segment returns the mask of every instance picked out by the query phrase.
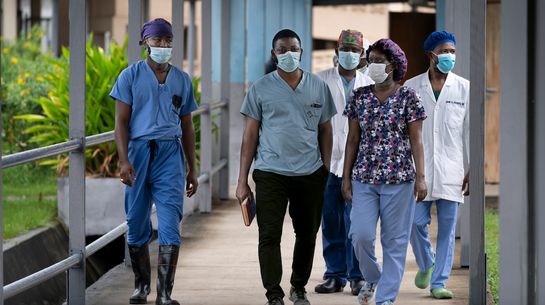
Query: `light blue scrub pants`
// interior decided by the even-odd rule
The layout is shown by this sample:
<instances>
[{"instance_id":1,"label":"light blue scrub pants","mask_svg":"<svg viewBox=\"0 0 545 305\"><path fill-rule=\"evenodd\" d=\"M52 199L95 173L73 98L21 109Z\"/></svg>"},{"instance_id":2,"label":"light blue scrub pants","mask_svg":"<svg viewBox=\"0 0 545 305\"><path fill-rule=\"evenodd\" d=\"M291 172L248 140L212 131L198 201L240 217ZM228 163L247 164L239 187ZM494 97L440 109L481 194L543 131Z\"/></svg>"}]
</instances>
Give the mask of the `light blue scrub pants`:
<instances>
[{"instance_id":1,"label":"light blue scrub pants","mask_svg":"<svg viewBox=\"0 0 545 305\"><path fill-rule=\"evenodd\" d=\"M414 182L399 184L364 184L353 180L352 184L353 198L352 202L350 234L356 255L360 265L360 269L366 281L377 285L376 292L376 304L395 300L399 290L404 271L407 251L414 214L415 200L413 194ZM383 269L378 263L375 254L376 227L379 216L381 221L381 241L383 252Z\"/></svg>"},{"instance_id":2,"label":"light blue scrub pants","mask_svg":"<svg viewBox=\"0 0 545 305\"><path fill-rule=\"evenodd\" d=\"M444 288L449 277L453 263L455 243L455 230L457 218L458 202L440 199L436 200L438 228L436 254L434 252L429 237L428 228L431 222L430 210L432 201L425 201L416 205L415 214L411 236L411 244L420 271L424 272L432 266L435 259L435 267L431 277L430 285L430 289L437 288Z\"/></svg>"},{"instance_id":3,"label":"light blue scrub pants","mask_svg":"<svg viewBox=\"0 0 545 305\"><path fill-rule=\"evenodd\" d=\"M152 224L150 218L151 214L152 202L155 202L158 221L158 239L159 245L175 245L179 246L181 241L179 225L183 214L183 199L185 179L185 166L181 144L178 138L167 140L131 140L128 145L129 159L136 172L136 179L131 187L126 186L125 197L125 210L128 224L127 243L131 246L140 247L150 242L153 234Z\"/></svg>"}]
</instances>

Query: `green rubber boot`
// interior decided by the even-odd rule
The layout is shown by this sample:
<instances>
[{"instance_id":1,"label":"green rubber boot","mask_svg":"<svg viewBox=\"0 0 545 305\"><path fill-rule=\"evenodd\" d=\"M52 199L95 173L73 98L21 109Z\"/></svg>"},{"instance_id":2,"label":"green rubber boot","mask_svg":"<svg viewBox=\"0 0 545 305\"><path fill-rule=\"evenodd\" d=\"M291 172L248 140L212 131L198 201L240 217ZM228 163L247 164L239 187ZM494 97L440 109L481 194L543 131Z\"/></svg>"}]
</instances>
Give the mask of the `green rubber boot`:
<instances>
[{"instance_id":1,"label":"green rubber boot","mask_svg":"<svg viewBox=\"0 0 545 305\"><path fill-rule=\"evenodd\" d=\"M428 287L430 283L432 273L434 269L434 265L432 265L426 272L418 271L415 278L415 286L421 289L424 289Z\"/></svg>"},{"instance_id":2,"label":"green rubber boot","mask_svg":"<svg viewBox=\"0 0 545 305\"><path fill-rule=\"evenodd\" d=\"M453 293L450 291L444 288L435 288L431 289L431 294L434 298L439 299L452 299L453 297Z\"/></svg>"}]
</instances>

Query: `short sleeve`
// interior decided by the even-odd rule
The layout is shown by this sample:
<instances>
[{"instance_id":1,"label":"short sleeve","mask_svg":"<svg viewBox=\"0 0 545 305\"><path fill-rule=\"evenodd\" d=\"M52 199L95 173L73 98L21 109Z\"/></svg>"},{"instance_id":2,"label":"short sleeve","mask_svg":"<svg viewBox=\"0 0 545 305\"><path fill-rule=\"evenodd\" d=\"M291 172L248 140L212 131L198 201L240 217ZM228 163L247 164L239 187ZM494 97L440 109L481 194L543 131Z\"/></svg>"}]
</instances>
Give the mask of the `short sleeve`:
<instances>
[{"instance_id":1,"label":"short sleeve","mask_svg":"<svg viewBox=\"0 0 545 305\"><path fill-rule=\"evenodd\" d=\"M359 100L362 95L362 89L360 88L358 89L353 91L352 97L350 98L348 103L347 103L343 112L343 116L347 117L350 120L358 121L359 119L358 113L357 110L357 104L358 98Z\"/></svg>"},{"instance_id":2,"label":"short sleeve","mask_svg":"<svg viewBox=\"0 0 545 305\"><path fill-rule=\"evenodd\" d=\"M132 89L132 77L129 67L121 72L112 89L110 93L110 97L115 100L122 102L131 106L133 102Z\"/></svg>"},{"instance_id":3,"label":"short sleeve","mask_svg":"<svg viewBox=\"0 0 545 305\"><path fill-rule=\"evenodd\" d=\"M321 124L331 119L337 112L333 99L332 95L328 86L325 82L322 82L322 92L323 92L322 96L324 97L323 102L323 109L321 114L319 123Z\"/></svg>"},{"instance_id":4,"label":"short sleeve","mask_svg":"<svg viewBox=\"0 0 545 305\"><path fill-rule=\"evenodd\" d=\"M426 114L420 97L413 88L406 87L407 93L407 98L405 106L406 121L410 123L415 121L422 120L426 119L427 115Z\"/></svg>"},{"instance_id":5,"label":"short sleeve","mask_svg":"<svg viewBox=\"0 0 545 305\"><path fill-rule=\"evenodd\" d=\"M254 119L260 121L262 120L262 109L261 104L257 95L255 84L251 86L251 87L245 98L241 107L240 113L246 116Z\"/></svg>"},{"instance_id":6,"label":"short sleeve","mask_svg":"<svg viewBox=\"0 0 545 305\"><path fill-rule=\"evenodd\" d=\"M180 115L179 116L181 117L188 114L192 112L198 108L198 106L195 100L194 94L194 90L193 85L188 75L184 74L184 79L185 87L184 98L183 100L184 102L180 111Z\"/></svg>"}]
</instances>

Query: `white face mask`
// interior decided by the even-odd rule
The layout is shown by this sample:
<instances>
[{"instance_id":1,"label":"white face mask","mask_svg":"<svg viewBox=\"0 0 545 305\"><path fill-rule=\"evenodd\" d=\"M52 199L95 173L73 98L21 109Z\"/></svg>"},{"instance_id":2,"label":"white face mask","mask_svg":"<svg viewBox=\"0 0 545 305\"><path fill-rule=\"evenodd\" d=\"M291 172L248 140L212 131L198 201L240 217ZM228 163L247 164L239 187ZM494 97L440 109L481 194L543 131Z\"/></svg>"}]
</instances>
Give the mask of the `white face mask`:
<instances>
[{"instance_id":1,"label":"white face mask","mask_svg":"<svg viewBox=\"0 0 545 305\"><path fill-rule=\"evenodd\" d=\"M360 58L361 54L357 53L340 51L338 53L338 61L341 66L346 70L353 70L357 67L360 62Z\"/></svg>"},{"instance_id":2,"label":"white face mask","mask_svg":"<svg viewBox=\"0 0 545 305\"><path fill-rule=\"evenodd\" d=\"M159 64L163 64L169 62L171 58L172 54L172 48L148 47L150 48L150 56L153 61Z\"/></svg>"},{"instance_id":3,"label":"white face mask","mask_svg":"<svg viewBox=\"0 0 545 305\"><path fill-rule=\"evenodd\" d=\"M389 75L390 74L385 72L387 64L381 63L370 63L368 67L368 74L371 79L377 84L383 83L388 77Z\"/></svg>"},{"instance_id":4,"label":"white face mask","mask_svg":"<svg viewBox=\"0 0 545 305\"><path fill-rule=\"evenodd\" d=\"M288 51L287 53L281 54L276 55L278 63L277 62L277 67L282 70L288 73L290 73L296 70L299 66L301 53L299 52L294 52Z\"/></svg>"}]
</instances>

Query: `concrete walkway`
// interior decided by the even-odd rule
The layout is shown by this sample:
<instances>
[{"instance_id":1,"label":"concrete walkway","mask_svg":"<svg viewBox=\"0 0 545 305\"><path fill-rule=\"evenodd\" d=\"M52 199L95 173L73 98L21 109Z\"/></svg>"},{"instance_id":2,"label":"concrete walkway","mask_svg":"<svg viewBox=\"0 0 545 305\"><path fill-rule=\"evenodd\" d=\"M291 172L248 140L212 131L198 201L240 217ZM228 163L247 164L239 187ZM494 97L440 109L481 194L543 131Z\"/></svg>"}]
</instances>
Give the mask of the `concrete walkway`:
<instances>
[{"instance_id":1,"label":"concrete walkway","mask_svg":"<svg viewBox=\"0 0 545 305\"><path fill-rule=\"evenodd\" d=\"M243 225L239 206L233 199L214 205L212 214L197 214L184 219L182 227L184 242L181 249L173 296L184 305L207 305L217 304L236 305L265 304L266 300L260 277L257 250L257 227L255 222L248 228ZM459 269L459 252L457 251L454 270L447 286L455 293L455 300L437 300L430 298L427 290L417 289L412 282L417 270L412 250L409 249L406 272L396 304L413 305L468 304L468 290L469 274L468 269ZM87 290L87 305L115 305L128 304L128 299L133 289L133 276L131 270L122 265L113 269ZM344 292L326 295L319 295L314 292L314 286L321 282L324 269L320 233L318 237L313 270L307 289L310 302L314 305L326 305L357 304L356 297L351 295L349 289L345 288ZM286 215L282 244L284 273L282 286L287 294L290 287L289 282L294 236L290 218ZM155 271L153 267L152 291L147 304L155 304ZM156 265L157 244L153 243L149 248L152 255L152 267ZM377 239L377 257L381 258L380 243ZM285 297L286 304L293 304Z\"/></svg>"}]
</instances>

